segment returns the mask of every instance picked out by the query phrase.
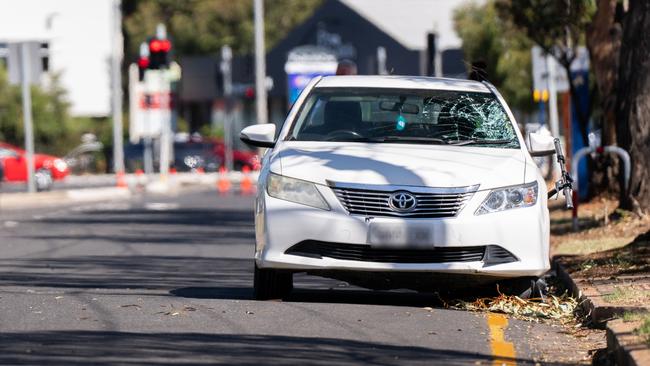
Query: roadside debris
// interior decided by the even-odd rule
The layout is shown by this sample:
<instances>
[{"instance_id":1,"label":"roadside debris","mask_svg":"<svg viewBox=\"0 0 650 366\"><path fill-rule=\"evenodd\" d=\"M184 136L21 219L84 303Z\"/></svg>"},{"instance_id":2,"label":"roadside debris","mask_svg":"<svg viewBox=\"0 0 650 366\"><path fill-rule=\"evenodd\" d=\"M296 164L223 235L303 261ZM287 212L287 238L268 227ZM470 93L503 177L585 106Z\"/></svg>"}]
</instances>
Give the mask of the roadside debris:
<instances>
[{"instance_id":1,"label":"roadside debris","mask_svg":"<svg viewBox=\"0 0 650 366\"><path fill-rule=\"evenodd\" d=\"M510 315L523 320L539 322L542 319L553 319L567 322L574 320L574 311L579 303L572 297L567 295L557 296L550 294L544 299L536 298L525 300L516 296L512 296L501 294L496 297L479 298L471 302L460 300L449 308L456 309L480 312L484 311L502 313Z\"/></svg>"}]
</instances>

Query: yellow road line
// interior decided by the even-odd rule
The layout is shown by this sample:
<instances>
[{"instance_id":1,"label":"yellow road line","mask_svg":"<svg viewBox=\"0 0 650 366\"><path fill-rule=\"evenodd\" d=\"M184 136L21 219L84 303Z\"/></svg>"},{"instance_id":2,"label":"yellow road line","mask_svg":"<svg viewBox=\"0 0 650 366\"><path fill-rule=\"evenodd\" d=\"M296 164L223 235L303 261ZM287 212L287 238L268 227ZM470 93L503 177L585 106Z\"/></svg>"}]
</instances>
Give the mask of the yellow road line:
<instances>
[{"instance_id":1,"label":"yellow road line","mask_svg":"<svg viewBox=\"0 0 650 366\"><path fill-rule=\"evenodd\" d=\"M506 328L508 325L508 318L502 314L489 313L487 316L487 321L490 332L490 345L493 358L493 366L513 366L517 364L515 358L516 355L513 343L505 341L504 333Z\"/></svg>"}]
</instances>

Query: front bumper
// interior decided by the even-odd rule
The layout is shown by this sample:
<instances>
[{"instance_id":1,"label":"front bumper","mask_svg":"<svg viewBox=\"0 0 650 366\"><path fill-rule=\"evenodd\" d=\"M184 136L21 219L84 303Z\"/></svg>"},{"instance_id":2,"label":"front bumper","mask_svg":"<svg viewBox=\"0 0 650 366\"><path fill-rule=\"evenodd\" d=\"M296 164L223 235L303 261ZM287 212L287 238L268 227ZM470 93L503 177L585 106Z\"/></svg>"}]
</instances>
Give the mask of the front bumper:
<instances>
[{"instance_id":1,"label":"front bumper","mask_svg":"<svg viewBox=\"0 0 650 366\"><path fill-rule=\"evenodd\" d=\"M429 219L414 219L383 217L369 218L348 214L329 187L317 186L321 193L332 209L327 211L273 198L262 190L256 203L256 246L255 259L260 268L288 269L298 271L323 270L409 272L434 272L456 274L474 274L483 276L506 277L540 276L550 269L549 256L549 225L546 201L542 194L535 206L476 216L474 212L490 191L477 191L455 218ZM369 228L371 223L420 227L425 224L434 234L429 248L419 245L417 249L449 248L498 246L513 254L518 260L501 264L491 264L481 260L456 262L418 263L354 260L337 258L287 254L296 244L307 241L360 245L369 245Z\"/></svg>"}]
</instances>

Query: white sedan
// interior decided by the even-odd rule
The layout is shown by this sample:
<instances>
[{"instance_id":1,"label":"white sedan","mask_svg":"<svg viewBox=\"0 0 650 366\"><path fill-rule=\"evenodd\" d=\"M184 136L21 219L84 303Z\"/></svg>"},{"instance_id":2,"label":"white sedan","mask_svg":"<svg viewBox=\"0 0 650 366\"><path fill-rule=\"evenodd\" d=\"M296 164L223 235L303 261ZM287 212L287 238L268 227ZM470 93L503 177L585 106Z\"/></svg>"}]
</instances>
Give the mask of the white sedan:
<instances>
[{"instance_id":1,"label":"white sedan","mask_svg":"<svg viewBox=\"0 0 650 366\"><path fill-rule=\"evenodd\" d=\"M282 298L293 288L292 273L303 272L341 279L372 288L426 287L426 280L470 281L474 283L513 280L529 284L549 269L549 217L545 182L530 154L509 108L497 90L488 83L465 80L398 76L333 76L314 79L300 95L278 134L274 124L252 125L241 131L241 139L250 145L269 148L264 156L255 208L256 235L254 293L257 299ZM543 153L550 153L553 138L541 141Z\"/></svg>"}]
</instances>

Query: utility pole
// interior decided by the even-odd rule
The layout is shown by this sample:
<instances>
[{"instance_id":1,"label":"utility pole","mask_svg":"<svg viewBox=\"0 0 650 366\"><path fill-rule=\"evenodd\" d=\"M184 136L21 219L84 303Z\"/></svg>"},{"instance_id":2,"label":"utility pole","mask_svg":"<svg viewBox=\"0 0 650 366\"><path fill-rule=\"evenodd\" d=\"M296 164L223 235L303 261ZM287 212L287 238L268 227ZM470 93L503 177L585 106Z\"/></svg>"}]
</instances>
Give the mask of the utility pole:
<instances>
[{"instance_id":1,"label":"utility pole","mask_svg":"<svg viewBox=\"0 0 650 366\"><path fill-rule=\"evenodd\" d=\"M549 100L549 124L552 136L559 139L559 123L557 99L557 91L556 78L555 61L552 55L546 55L546 62L548 74ZM559 164L555 161L551 166L552 176L556 176L555 174L559 172Z\"/></svg>"},{"instance_id":2,"label":"utility pole","mask_svg":"<svg viewBox=\"0 0 650 366\"><path fill-rule=\"evenodd\" d=\"M266 91L266 76L265 53L264 28L264 15L263 0L254 0L254 30L255 52L255 78L256 108L257 124L263 124L268 123L267 94Z\"/></svg>"},{"instance_id":3,"label":"utility pole","mask_svg":"<svg viewBox=\"0 0 650 366\"><path fill-rule=\"evenodd\" d=\"M223 79L223 92L225 99L226 110L224 124L224 150L225 166L227 171L233 171L233 147L232 104L232 55L232 50L227 44L221 48L221 60L220 67Z\"/></svg>"},{"instance_id":4,"label":"utility pole","mask_svg":"<svg viewBox=\"0 0 650 366\"><path fill-rule=\"evenodd\" d=\"M557 93L556 78L555 61L552 55L547 55L546 59L548 74L549 100L549 123L551 132L554 137L559 137L559 120L558 116Z\"/></svg>"},{"instance_id":5,"label":"utility pole","mask_svg":"<svg viewBox=\"0 0 650 366\"><path fill-rule=\"evenodd\" d=\"M36 192L34 161L34 137L33 132L32 109L30 86L30 74L31 66L30 53L29 51L30 43L24 41L20 46L21 61L22 65L21 72L22 96L23 111L26 155L27 163L28 192L32 193Z\"/></svg>"},{"instance_id":6,"label":"utility pole","mask_svg":"<svg viewBox=\"0 0 650 366\"><path fill-rule=\"evenodd\" d=\"M171 112L168 118L166 117L161 122L160 152L159 159L159 170L162 180L166 180L169 172L169 168L171 157L171 146L172 142L171 135ZM161 101L165 105L164 108L171 108L171 101L169 100L171 93L169 86L170 84L168 66L165 62L160 70L158 70L159 78L159 84L157 89L159 90ZM161 23L156 26L156 38L160 40L167 40L167 33L165 25Z\"/></svg>"},{"instance_id":7,"label":"utility pole","mask_svg":"<svg viewBox=\"0 0 650 366\"><path fill-rule=\"evenodd\" d=\"M121 0L115 0L113 12L113 46L111 62L112 106L113 134L113 168L114 174L124 174L123 128L122 111L121 65L123 52L123 40L121 28Z\"/></svg>"},{"instance_id":8,"label":"utility pole","mask_svg":"<svg viewBox=\"0 0 650 366\"><path fill-rule=\"evenodd\" d=\"M151 131L151 104L152 104L150 92L147 86L147 70L145 70L144 75L145 90L144 99L144 117L143 140L143 166L145 174L149 175L153 173L153 159ZM149 57L150 53L149 50L149 46L147 42L142 42L140 46L140 57Z\"/></svg>"}]
</instances>

